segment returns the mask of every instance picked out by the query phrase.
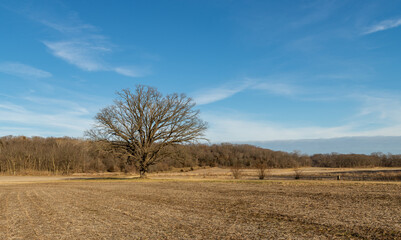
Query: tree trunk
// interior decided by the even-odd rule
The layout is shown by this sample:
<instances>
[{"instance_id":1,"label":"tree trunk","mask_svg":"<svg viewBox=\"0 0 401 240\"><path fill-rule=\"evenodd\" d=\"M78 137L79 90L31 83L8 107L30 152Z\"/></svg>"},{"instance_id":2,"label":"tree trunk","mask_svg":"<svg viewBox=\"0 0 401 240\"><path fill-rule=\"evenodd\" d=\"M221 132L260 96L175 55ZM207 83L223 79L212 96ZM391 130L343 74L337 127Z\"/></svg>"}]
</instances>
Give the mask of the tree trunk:
<instances>
[{"instance_id":1,"label":"tree trunk","mask_svg":"<svg viewBox=\"0 0 401 240\"><path fill-rule=\"evenodd\" d=\"M147 178L147 169L146 169L143 167L141 167L140 172L140 178L145 179Z\"/></svg>"},{"instance_id":2,"label":"tree trunk","mask_svg":"<svg viewBox=\"0 0 401 240\"><path fill-rule=\"evenodd\" d=\"M140 178L147 178L148 166L148 154L146 153L144 154L143 154L140 164L139 163L140 168L139 170L140 174Z\"/></svg>"}]
</instances>

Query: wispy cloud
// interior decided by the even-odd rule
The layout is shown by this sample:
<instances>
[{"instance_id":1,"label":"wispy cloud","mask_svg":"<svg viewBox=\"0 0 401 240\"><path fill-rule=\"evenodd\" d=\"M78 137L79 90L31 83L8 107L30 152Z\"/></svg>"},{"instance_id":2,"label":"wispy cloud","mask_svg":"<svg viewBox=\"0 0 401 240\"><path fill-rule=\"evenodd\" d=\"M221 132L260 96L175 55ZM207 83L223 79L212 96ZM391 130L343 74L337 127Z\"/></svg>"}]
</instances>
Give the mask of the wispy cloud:
<instances>
[{"instance_id":1,"label":"wispy cloud","mask_svg":"<svg viewBox=\"0 0 401 240\"><path fill-rule=\"evenodd\" d=\"M312 2L302 3L300 9L303 14L299 17L295 21L290 24L295 27L300 27L321 22L322 22L331 16L336 10L342 6L342 3L331 1L310 1Z\"/></svg>"},{"instance_id":2,"label":"wispy cloud","mask_svg":"<svg viewBox=\"0 0 401 240\"><path fill-rule=\"evenodd\" d=\"M86 71L113 71L121 75L135 78L138 77L142 77L147 75L151 72L148 67L127 66L113 67L103 61L103 55L112 52L111 48L106 46L106 44L99 43L98 41L84 40L76 40L74 41L69 41L51 42L45 41L43 42L49 49L54 56L58 57L79 68Z\"/></svg>"},{"instance_id":3,"label":"wispy cloud","mask_svg":"<svg viewBox=\"0 0 401 240\"><path fill-rule=\"evenodd\" d=\"M78 18L77 20L79 21L74 24L67 24L69 25L57 23L53 21L51 21L41 18L36 18L36 20L46 26L65 34L75 34L82 33L82 31L94 31L99 30L94 26L89 24L81 23ZM74 14L76 17L77 18L77 14ZM69 21L70 23L73 21Z\"/></svg>"},{"instance_id":4,"label":"wispy cloud","mask_svg":"<svg viewBox=\"0 0 401 240\"><path fill-rule=\"evenodd\" d=\"M24 108L21 106L13 104L9 102L4 102L6 103L0 104L0 109L13 111L14 112L25 112L25 108Z\"/></svg>"},{"instance_id":5,"label":"wispy cloud","mask_svg":"<svg viewBox=\"0 0 401 240\"><path fill-rule=\"evenodd\" d=\"M4 127L0 126L0 137L5 136L11 135L16 136L54 136L55 132L54 132L47 130L39 130L34 128L28 127L12 127L8 126ZM61 135L60 135L58 136L63 136Z\"/></svg>"},{"instance_id":6,"label":"wispy cloud","mask_svg":"<svg viewBox=\"0 0 401 240\"><path fill-rule=\"evenodd\" d=\"M86 40L77 40L73 41L69 41L51 42L45 41L43 42L48 48L54 56L58 57L75 66L83 70L88 71L112 71L122 75L135 78L140 77L147 76L150 72L149 68L146 67L130 66L129 67L125 66L113 67L109 64L103 61L103 55L108 53L112 53L112 49L103 44L96 41Z\"/></svg>"},{"instance_id":7,"label":"wispy cloud","mask_svg":"<svg viewBox=\"0 0 401 240\"><path fill-rule=\"evenodd\" d=\"M299 93L299 91L295 86L283 83L277 83L263 82L265 83L260 83L255 85L252 87L253 89L264 90L270 93L280 95L286 95L288 96L293 95L297 93Z\"/></svg>"},{"instance_id":8,"label":"wispy cloud","mask_svg":"<svg viewBox=\"0 0 401 240\"><path fill-rule=\"evenodd\" d=\"M198 105L202 105L211 103L225 99L230 97L239 92L243 90L244 89L239 88L233 89L229 89L220 88L216 89L212 89L207 92L194 97L195 101Z\"/></svg>"},{"instance_id":9,"label":"wispy cloud","mask_svg":"<svg viewBox=\"0 0 401 240\"><path fill-rule=\"evenodd\" d=\"M13 135L25 135L54 136L56 135L61 136L68 135L77 137L82 136L83 131L87 129L91 126L92 122L89 112L86 108L75 102L65 100L46 98L33 98L21 98L25 101L24 105L17 104L10 102L5 102L0 105L0 123L3 127L0 130L0 136L12 134ZM47 107L51 104L51 108Z\"/></svg>"},{"instance_id":10,"label":"wispy cloud","mask_svg":"<svg viewBox=\"0 0 401 240\"><path fill-rule=\"evenodd\" d=\"M135 66L130 66L132 67L118 67L114 68L114 71L122 75L124 75L130 77L142 77L149 74L150 72L149 68L145 67L139 68Z\"/></svg>"},{"instance_id":11,"label":"wispy cloud","mask_svg":"<svg viewBox=\"0 0 401 240\"><path fill-rule=\"evenodd\" d=\"M37 97L28 96L22 98L27 101L36 105L39 105L41 108L46 106L46 108L48 111L52 110L56 112L60 109L70 110L68 111L73 115L84 115L89 114L89 113L88 109L87 109L80 104L76 102L68 100L59 99L44 97Z\"/></svg>"},{"instance_id":12,"label":"wispy cloud","mask_svg":"<svg viewBox=\"0 0 401 240\"><path fill-rule=\"evenodd\" d=\"M48 72L28 65L20 63L14 62L2 62L4 63L0 63L0 72L2 72L11 75L17 76L23 78L36 78L34 79L41 78L47 78L52 76L52 74Z\"/></svg>"},{"instance_id":13,"label":"wispy cloud","mask_svg":"<svg viewBox=\"0 0 401 240\"><path fill-rule=\"evenodd\" d=\"M375 125L379 124L389 126L396 125L401 123L401 101L400 97L395 94L388 93L357 94L353 96L357 101L361 102L362 105L357 113L353 118L360 123L371 124Z\"/></svg>"},{"instance_id":14,"label":"wispy cloud","mask_svg":"<svg viewBox=\"0 0 401 240\"><path fill-rule=\"evenodd\" d=\"M375 25L368 27L363 33L364 35L373 33L397 27L401 25L401 18L396 19L386 20L385 20Z\"/></svg>"},{"instance_id":15,"label":"wispy cloud","mask_svg":"<svg viewBox=\"0 0 401 240\"><path fill-rule=\"evenodd\" d=\"M127 67L123 66L119 66L115 67L103 60L104 54L111 54L113 51L111 44L106 41L106 37L99 35L91 35L89 36L81 36L79 39L50 42L52 41L43 41L44 45L48 48L53 55L85 71L112 71L124 76L133 77L142 77L148 75L150 72L148 68L140 68L136 66Z\"/></svg>"},{"instance_id":16,"label":"wispy cloud","mask_svg":"<svg viewBox=\"0 0 401 240\"><path fill-rule=\"evenodd\" d=\"M322 138L339 137L351 135L350 133L352 129L351 126L346 125L342 126L325 127L317 126L295 127L291 127L284 124L268 121L262 121L250 119L247 117L237 113L234 117L229 114L225 114L225 116L220 116L217 114L212 114L203 114L204 119L209 122L210 126L207 132L206 137L210 139L213 142L245 141L255 141L278 140L296 139L315 138Z\"/></svg>"},{"instance_id":17,"label":"wispy cloud","mask_svg":"<svg viewBox=\"0 0 401 240\"><path fill-rule=\"evenodd\" d=\"M205 136L212 142L233 142L256 141L284 140L332 138L360 136L399 136L399 132L401 131L401 124L393 124L386 126L382 125L374 128L369 129L361 128L360 123L356 122L351 122L335 126L322 126L314 125L299 127L294 127L281 123L264 120L258 120L250 119L244 115L238 114L232 115L228 114L222 115L208 113L210 114L203 114L203 118L208 122L210 126Z\"/></svg>"},{"instance_id":18,"label":"wispy cloud","mask_svg":"<svg viewBox=\"0 0 401 240\"><path fill-rule=\"evenodd\" d=\"M50 49L53 55L62 59L66 61L71 64L76 66L83 70L90 71L99 71L107 69L101 59L101 54L106 52L110 52L111 50L103 46L97 46L87 41L72 41L50 42L44 41L43 43Z\"/></svg>"},{"instance_id":19,"label":"wispy cloud","mask_svg":"<svg viewBox=\"0 0 401 240\"><path fill-rule=\"evenodd\" d=\"M212 89L208 89L201 92L196 93L194 98L195 102L199 105L209 104L215 102L228 98L246 89L249 85L249 83L243 83L239 86L234 86L236 87L230 86L225 86Z\"/></svg>"},{"instance_id":20,"label":"wispy cloud","mask_svg":"<svg viewBox=\"0 0 401 240\"><path fill-rule=\"evenodd\" d=\"M381 92L377 91L371 92L360 92L354 89L354 93L349 93L340 98L336 98L335 102L347 98L348 103L355 108L347 116L345 115L336 122L320 124L318 122L305 124L302 126L295 126L290 122L276 120L262 119L258 119L259 116L249 116L249 112L236 111L231 113L217 114L215 112L207 111L202 114L203 119L209 122L209 128L205 136L213 142L233 142L281 140L298 139L310 139L331 138L361 136L367 137L380 136L399 136L401 131L401 99L398 92ZM286 92L278 91L285 94Z\"/></svg>"},{"instance_id":21,"label":"wispy cloud","mask_svg":"<svg viewBox=\"0 0 401 240\"><path fill-rule=\"evenodd\" d=\"M114 53L116 46L109 41L108 37L102 34L100 28L82 21L77 12L69 10L62 6L55 4L46 8L39 7L32 3L30 6L20 10L15 9L15 11L45 26L58 32L61 37L59 40L43 40L42 42L54 56L63 60L70 64L75 66L85 71L107 71L114 72L121 75L131 77L140 77L150 74L149 69L141 69L137 66L128 68L126 66L133 66L132 63L125 64L125 66L117 66L105 60L105 55Z\"/></svg>"},{"instance_id":22,"label":"wispy cloud","mask_svg":"<svg viewBox=\"0 0 401 240\"><path fill-rule=\"evenodd\" d=\"M300 93L299 88L293 85L285 83L275 82L269 80L245 78L244 82L225 84L224 86L208 89L203 90L196 93L194 95L195 102L199 105L209 104L215 102L223 100L243 91L249 89L249 90L264 91L270 94L290 96Z\"/></svg>"}]
</instances>

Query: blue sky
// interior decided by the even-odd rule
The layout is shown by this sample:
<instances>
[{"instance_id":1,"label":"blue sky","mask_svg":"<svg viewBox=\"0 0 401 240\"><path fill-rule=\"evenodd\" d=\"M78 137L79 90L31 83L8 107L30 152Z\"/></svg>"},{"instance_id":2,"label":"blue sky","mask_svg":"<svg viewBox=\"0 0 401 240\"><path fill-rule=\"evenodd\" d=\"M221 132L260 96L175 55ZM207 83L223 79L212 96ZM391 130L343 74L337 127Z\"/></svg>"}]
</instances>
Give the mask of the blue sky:
<instances>
[{"instance_id":1,"label":"blue sky","mask_svg":"<svg viewBox=\"0 0 401 240\"><path fill-rule=\"evenodd\" d=\"M90 128L95 114L102 108L112 103L116 91L142 84L156 87L163 93L185 93L194 98L201 113L201 117L209 123L208 138L213 142L228 142L326 138L360 136L401 136L401 11L401 1L9 1L0 2L0 135L53 136L81 137L84 130Z\"/></svg>"}]
</instances>

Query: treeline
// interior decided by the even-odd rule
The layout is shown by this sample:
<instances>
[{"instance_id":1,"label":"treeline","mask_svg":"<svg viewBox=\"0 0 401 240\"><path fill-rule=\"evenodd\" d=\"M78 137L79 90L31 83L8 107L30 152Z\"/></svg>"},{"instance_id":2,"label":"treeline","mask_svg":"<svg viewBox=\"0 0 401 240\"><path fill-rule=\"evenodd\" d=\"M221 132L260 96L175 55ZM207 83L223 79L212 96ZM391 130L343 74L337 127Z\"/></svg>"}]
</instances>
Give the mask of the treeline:
<instances>
[{"instance_id":1,"label":"treeline","mask_svg":"<svg viewBox=\"0 0 401 240\"><path fill-rule=\"evenodd\" d=\"M311 166L311 160L309 156L300 154L296 152L290 153L265 149L250 145L241 144L241 145L225 143L220 144L208 145L204 144L186 145L175 146L174 150L175 154L169 157L165 163L171 166L179 167L176 164L180 164L184 166L208 166L213 167L217 166L222 167L229 167L233 166L246 167L256 167L260 164L264 164L271 168L287 168L296 167Z\"/></svg>"},{"instance_id":2,"label":"treeline","mask_svg":"<svg viewBox=\"0 0 401 240\"><path fill-rule=\"evenodd\" d=\"M386 154L380 153L373 153L369 155L359 154L344 154L333 153L329 154L316 154L311 156L312 166L319 167L331 167L335 168L352 167L401 167L401 155Z\"/></svg>"},{"instance_id":3,"label":"treeline","mask_svg":"<svg viewBox=\"0 0 401 240\"><path fill-rule=\"evenodd\" d=\"M136 169L128 162L132 161L125 152L113 149L109 144L65 137L63 138L19 137L7 136L0 138L0 174L23 174L36 173L65 174L89 172L130 172ZM401 155L374 153L370 155L356 154L317 154L310 156L294 152L290 153L265 149L249 145L221 144L208 145L204 144L195 144L193 145L181 145L173 146L168 150L171 154L162 161L150 169L154 171L162 171L174 168L203 166L238 167L250 168L257 167L262 164L269 168L290 168L311 166L322 167L365 167L370 166L401 167Z\"/></svg>"},{"instance_id":4,"label":"treeline","mask_svg":"<svg viewBox=\"0 0 401 240\"><path fill-rule=\"evenodd\" d=\"M0 173L15 174L21 174L35 172L47 172L55 174L68 174L76 172L91 172L114 171L116 166L120 167L120 170L125 168L126 165L121 166L119 165L125 163L123 155L100 143L70 138L50 138L32 137L34 138L8 136L0 138Z\"/></svg>"}]
</instances>

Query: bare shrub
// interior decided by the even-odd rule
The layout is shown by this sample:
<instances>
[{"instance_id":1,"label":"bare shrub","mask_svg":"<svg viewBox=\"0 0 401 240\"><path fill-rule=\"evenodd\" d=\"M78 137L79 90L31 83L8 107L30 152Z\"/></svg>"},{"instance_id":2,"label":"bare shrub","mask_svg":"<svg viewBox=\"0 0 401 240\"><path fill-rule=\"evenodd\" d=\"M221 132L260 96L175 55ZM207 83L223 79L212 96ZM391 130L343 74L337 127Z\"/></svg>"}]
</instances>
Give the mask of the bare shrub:
<instances>
[{"instance_id":1,"label":"bare shrub","mask_svg":"<svg viewBox=\"0 0 401 240\"><path fill-rule=\"evenodd\" d=\"M297 178L297 180L301 178L302 174L303 171L299 168L297 167L295 168L294 169L294 176L296 180Z\"/></svg>"},{"instance_id":2,"label":"bare shrub","mask_svg":"<svg viewBox=\"0 0 401 240\"><path fill-rule=\"evenodd\" d=\"M241 179L242 175L242 168L239 166L233 166L230 170L235 180L236 179Z\"/></svg>"},{"instance_id":3,"label":"bare shrub","mask_svg":"<svg viewBox=\"0 0 401 240\"><path fill-rule=\"evenodd\" d=\"M260 180L262 180L266 178L269 174L270 173L270 169L267 168L267 164L263 163L259 163L257 166L258 172L258 176Z\"/></svg>"}]
</instances>

